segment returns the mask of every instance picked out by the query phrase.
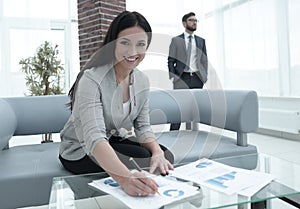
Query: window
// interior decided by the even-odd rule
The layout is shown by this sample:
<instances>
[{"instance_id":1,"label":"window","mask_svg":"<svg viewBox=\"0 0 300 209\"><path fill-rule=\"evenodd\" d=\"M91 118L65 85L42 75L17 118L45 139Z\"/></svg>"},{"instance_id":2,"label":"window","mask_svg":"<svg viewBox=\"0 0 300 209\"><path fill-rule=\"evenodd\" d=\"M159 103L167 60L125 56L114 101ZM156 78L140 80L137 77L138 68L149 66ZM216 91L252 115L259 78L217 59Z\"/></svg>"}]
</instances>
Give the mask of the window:
<instances>
[{"instance_id":1,"label":"window","mask_svg":"<svg viewBox=\"0 0 300 209\"><path fill-rule=\"evenodd\" d=\"M212 68L218 75L225 89L244 89L257 91L259 96L300 97L300 28L298 23L300 18L300 0L285 0L283 1L265 0L189 0L163 1L166 5L159 8L165 8L161 11L157 11L157 3L150 1L127 0L127 5L129 10L135 10L143 12L155 11L155 15L151 15L151 23L154 33L158 31L171 37L179 34L183 32L183 28L181 24L181 19L182 15L191 11L195 12L200 21L196 33L206 39L206 43L209 63ZM159 68L168 71L166 64L166 58L161 58L161 63ZM166 7L172 12L170 17L164 12ZM168 77L159 83L168 83ZM151 60L148 65L143 68L151 68Z\"/></svg>"},{"instance_id":2,"label":"window","mask_svg":"<svg viewBox=\"0 0 300 209\"><path fill-rule=\"evenodd\" d=\"M300 12L300 2L297 0L289 0L288 10L289 12L288 18L289 22L289 30L290 28L289 35L290 57L290 76L291 80L290 84L291 92L291 96L300 96L300 80L299 82L300 76L300 38L299 40L300 34L299 23L300 15L299 10Z\"/></svg>"},{"instance_id":3,"label":"window","mask_svg":"<svg viewBox=\"0 0 300 209\"><path fill-rule=\"evenodd\" d=\"M224 43L225 49L224 53L226 68L228 70L276 70L278 67L278 61L277 30L275 23L276 22L274 4L272 0L261 0L263 1L249 2L238 6L224 12ZM264 10L268 4L268 10Z\"/></svg>"},{"instance_id":4,"label":"window","mask_svg":"<svg viewBox=\"0 0 300 209\"><path fill-rule=\"evenodd\" d=\"M61 54L60 55L63 65L65 64L64 57L64 30L52 30L26 29L10 29L10 44L11 48L10 52L11 52L10 60L11 72L19 72L21 67L18 62L23 58L26 58L35 54L37 48L46 40L50 41L54 47L57 43L58 49Z\"/></svg>"},{"instance_id":5,"label":"window","mask_svg":"<svg viewBox=\"0 0 300 209\"><path fill-rule=\"evenodd\" d=\"M3 7L5 8L3 11L5 17L17 17L38 18L62 19L68 19L68 13L70 6L71 1L67 0L13 0L2 0L3 2Z\"/></svg>"},{"instance_id":6,"label":"window","mask_svg":"<svg viewBox=\"0 0 300 209\"><path fill-rule=\"evenodd\" d=\"M79 71L79 49L77 15L77 0L42 0L0 0L0 50L0 59L1 63L0 74L0 96L24 96L26 89L24 74L20 70L19 62L21 58L26 58L33 55L38 47L45 41L50 41L53 45L57 44L65 70L65 91L67 92L76 75Z\"/></svg>"}]
</instances>

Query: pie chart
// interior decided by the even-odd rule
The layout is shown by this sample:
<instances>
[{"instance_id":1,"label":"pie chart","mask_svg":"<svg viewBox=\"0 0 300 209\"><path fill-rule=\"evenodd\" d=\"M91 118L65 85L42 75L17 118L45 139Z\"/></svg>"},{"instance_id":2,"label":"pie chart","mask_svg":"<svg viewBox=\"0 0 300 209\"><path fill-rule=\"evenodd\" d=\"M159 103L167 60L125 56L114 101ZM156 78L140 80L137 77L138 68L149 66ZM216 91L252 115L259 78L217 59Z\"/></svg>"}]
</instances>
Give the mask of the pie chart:
<instances>
[{"instance_id":1,"label":"pie chart","mask_svg":"<svg viewBox=\"0 0 300 209\"><path fill-rule=\"evenodd\" d=\"M174 189L168 189L170 190L166 190L162 193L166 196L176 198L181 196L185 194L184 193L182 190Z\"/></svg>"}]
</instances>

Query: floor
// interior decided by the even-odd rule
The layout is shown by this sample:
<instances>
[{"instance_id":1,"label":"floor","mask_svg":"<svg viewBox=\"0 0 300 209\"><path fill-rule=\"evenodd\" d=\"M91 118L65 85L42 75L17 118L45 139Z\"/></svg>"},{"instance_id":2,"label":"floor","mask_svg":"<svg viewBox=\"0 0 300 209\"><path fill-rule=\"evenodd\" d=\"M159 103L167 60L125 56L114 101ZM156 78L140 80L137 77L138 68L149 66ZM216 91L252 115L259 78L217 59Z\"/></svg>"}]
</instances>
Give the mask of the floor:
<instances>
[{"instance_id":1,"label":"floor","mask_svg":"<svg viewBox=\"0 0 300 209\"><path fill-rule=\"evenodd\" d=\"M249 137L249 143L257 145L259 153L264 153L293 162L300 164L300 140L292 140L279 138L265 135L254 134L250 134ZM275 199L271 201L272 209L292 209L296 207L294 207L280 200L276 199Z\"/></svg>"},{"instance_id":2,"label":"floor","mask_svg":"<svg viewBox=\"0 0 300 209\"><path fill-rule=\"evenodd\" d=\"M258 148L258 152L268 154L289 161L299 164L300 164L300 139L298 140L283 139L283 138L274 137L266 135L254 134L249 134L248 136L248 140L249 144L253 144L257 146ZM288 204L280 200L276 199L275 199L271 201L271 209L293 209L296 207L291 206Z\"/></svg>"},{"instance_id":3,"label":"floor","mask_svg":"<svg viewBox=\"0 0 300 209\"><path fill-rule=\"evenodd\" d=\"M292 140L275 137L265 135L255 134L248 134L248 142L257 146L260 153L263 153L278 157L286 160L300 164L300 140ZM33 138L32 136L30 137L16 137L10 142L10 146L14 146L23 144L32 143L40 143L41 140L41 136L37 136ZM295 207L293 207L279 200L272 200L271 204L273 209L291 209ZM53 134L53 141L59 141L59 134ZM165 129L165 127L153 128L157 130ZM37 208L43 209L47 207L35 207ZM230 135L233 133L224 133Z\"/></svg>"},{"instance_id":4,"label":"floor","mask_svg":"<svg viewBox=\"0 0 300 209\"><path fill-rule=\"evenodd\" d=\"M253 134L249 134L249 143L257 146L260 153L264 153L284 159L295 163L300 164L300 139L298 140L292 140L275 137L265 135Z\"/></svg>"}]
</instances>

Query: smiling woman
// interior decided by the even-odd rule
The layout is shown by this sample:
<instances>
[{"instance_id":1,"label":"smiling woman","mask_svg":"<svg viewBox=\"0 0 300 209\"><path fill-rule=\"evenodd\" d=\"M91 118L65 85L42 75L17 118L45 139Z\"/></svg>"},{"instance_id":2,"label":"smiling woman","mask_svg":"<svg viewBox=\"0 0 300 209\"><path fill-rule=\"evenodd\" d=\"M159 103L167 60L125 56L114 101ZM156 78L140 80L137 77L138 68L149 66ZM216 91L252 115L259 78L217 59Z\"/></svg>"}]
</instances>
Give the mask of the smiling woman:
<instances>
[{"instance_id":1,"label":"smiling woman","mask_svg":"<svg viewBox=\"0 0 300 209\"><path fill-rule=\"evenodd\" d=\"M115 56L116 60L116 64L114 65L117 77L119 84L123 80L129 79L129 75L132 70L144 59L148 44L147 43L147 35L145 31L139 26L135 26L124 30L119 33L118 38L116 42Z\"/></svg>"},{"instance_id":2,"label":"smiling woman","mask_svg":"<svg viewBox=\"0 0 300 209\"><path fill-rule=\"evenodd\" d=\"M128 170L132 167L128 158L134 157L142 167L150 167L149 173L159 172L165 176L173 167L174 158L172 153L163 146L159 145L150 126L148 96L150 87L148 77L136 68L143 59L152 38L152 30L147 20L140 13L124 11L113 20L104 40L103 46L97 51L79 74L69 93L70 101L71 116L61 133L60 160L65 168L75 174L90 173L105 171L116 180L126 193L133 196L147 196L153 194L157 191L157 184L153 179L146 177L142 172L132 173ZM127 130L130 130L134 128L135 136L129 135Z\"/></svg>"}]
</instances>

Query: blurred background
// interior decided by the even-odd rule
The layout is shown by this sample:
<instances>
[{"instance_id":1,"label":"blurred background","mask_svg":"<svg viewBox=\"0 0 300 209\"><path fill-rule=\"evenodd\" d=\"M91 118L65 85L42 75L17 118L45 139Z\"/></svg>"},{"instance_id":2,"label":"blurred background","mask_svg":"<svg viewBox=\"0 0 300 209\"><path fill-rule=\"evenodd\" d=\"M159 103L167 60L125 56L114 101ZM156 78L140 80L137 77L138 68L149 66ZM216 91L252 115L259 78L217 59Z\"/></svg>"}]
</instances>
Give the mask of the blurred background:
<instances>
[{"instance_id":1,"label":"blurred background","mask_svg":"<svg viewBox=\"0 0 300 209\"><path fill-rule=\"evenodd\" d=\"M184 31L181 21L182 16L191 11L195 12L198 20L198 27L196 34L205 38L210 69L208 81L205 88L241 89L254 90L259 94L260 126L259 132L264 133L299 139L300 125L300 28L296 21L300 19L300 0L294 0L150 0L123 0L126 10L141 12L149 21L153 29L154 37L145 60L138 68L148 74L153 88L172 89L172 84L168 78L167 57L169 43L172 37L178 35ZM66 93L79 72L83 56L80 52L79 28L78 13L80 4L91 2L99 4L108 4L112 9L116 0L93 1L83 0L0 0L0 97L24 96L27 90L25 76L19 64L19 60L33 55L38 46L46 40L58 45L61 60L65 70L61 80ZM111 10L112 15L116 15L116 11ZM90 19L81 17L81 21Z\"/></svg>"}]
</instances>

